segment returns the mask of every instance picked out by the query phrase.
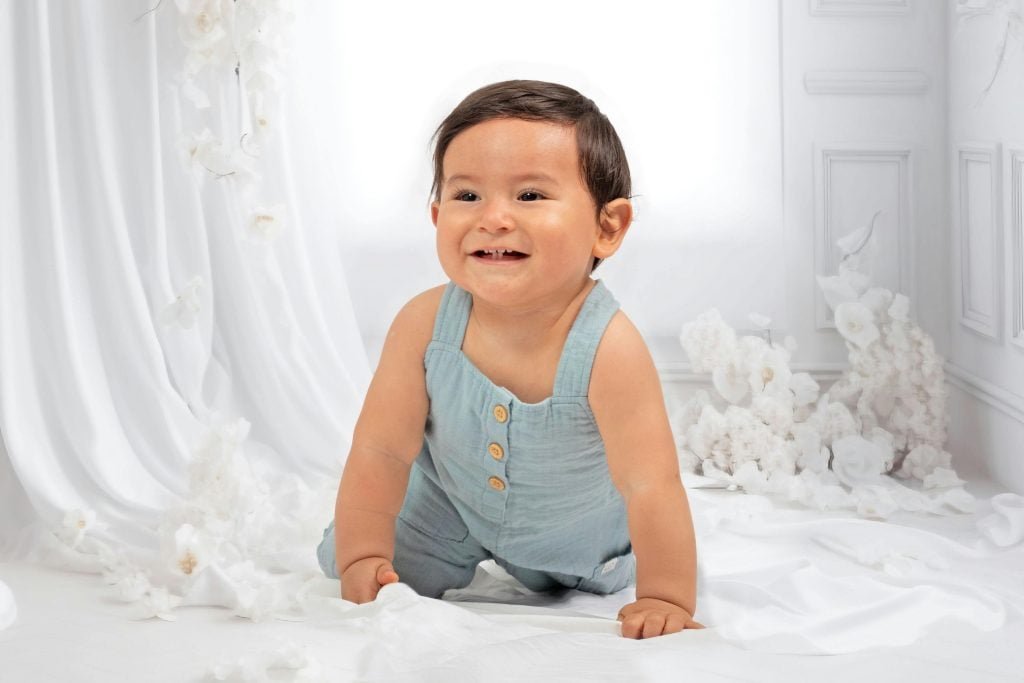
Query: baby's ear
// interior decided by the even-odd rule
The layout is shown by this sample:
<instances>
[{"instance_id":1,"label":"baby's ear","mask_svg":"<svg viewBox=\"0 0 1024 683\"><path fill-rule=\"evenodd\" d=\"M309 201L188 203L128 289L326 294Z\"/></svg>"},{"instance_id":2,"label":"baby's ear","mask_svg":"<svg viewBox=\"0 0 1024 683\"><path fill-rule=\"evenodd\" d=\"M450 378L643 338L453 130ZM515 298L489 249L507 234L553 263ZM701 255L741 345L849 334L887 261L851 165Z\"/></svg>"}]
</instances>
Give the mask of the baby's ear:
<instances>
[{"instance_id":1,"label":"baby's ear","mask_svg":"<svg viewBox=\"0 0 1024 683\"><path fill-rule=\"evenodd\" d=\"M631 202L625 198L619 198L609 202L602 208L599 218L599 223L601 230L593 249L593 256L602 259L608 258L617 251L632 222L633 212Z\"/></svg>"}]
</instances>

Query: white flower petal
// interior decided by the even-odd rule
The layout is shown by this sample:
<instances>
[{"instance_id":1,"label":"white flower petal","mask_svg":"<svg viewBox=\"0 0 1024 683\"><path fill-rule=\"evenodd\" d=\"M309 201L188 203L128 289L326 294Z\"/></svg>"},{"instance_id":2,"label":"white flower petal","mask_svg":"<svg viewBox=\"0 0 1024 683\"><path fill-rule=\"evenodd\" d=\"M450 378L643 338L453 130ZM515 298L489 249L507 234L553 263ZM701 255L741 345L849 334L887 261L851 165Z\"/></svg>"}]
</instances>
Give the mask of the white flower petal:
<instances>
[{"instance_id":1,"label":"white flower petal","mask_svg":"<svg viewBox=\"0 0 1024 683\"><path fill-rule=\"evenodd\" d=\"M874 318L870 309L857 302L848 302L839 305L835 311L834 317L837 329L846 340L858 347L863 349L879 338L879 331L874 322Z\"/></svg>"}]
</instances>

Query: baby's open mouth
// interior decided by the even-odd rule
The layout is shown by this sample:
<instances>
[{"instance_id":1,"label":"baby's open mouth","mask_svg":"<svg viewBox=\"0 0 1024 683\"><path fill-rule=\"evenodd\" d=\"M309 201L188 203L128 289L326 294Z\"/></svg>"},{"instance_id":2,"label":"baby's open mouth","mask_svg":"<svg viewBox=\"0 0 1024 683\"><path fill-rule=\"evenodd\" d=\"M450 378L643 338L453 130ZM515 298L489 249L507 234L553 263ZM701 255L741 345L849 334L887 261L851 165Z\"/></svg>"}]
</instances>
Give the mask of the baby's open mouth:
<instances>
[{"instance_id":1,"label":"baby's open mouth","mask_svg":"<svg viewBox=\"0 0 1024 683\"><path fill-rule=\"evenodd\" d=\"M491 260L499 261L504 260L519 260L527 257L528 255L513 250L505 249L487 249L483 250L478 250L472 253L476 257Z\"/></svg>"}]
</instances>

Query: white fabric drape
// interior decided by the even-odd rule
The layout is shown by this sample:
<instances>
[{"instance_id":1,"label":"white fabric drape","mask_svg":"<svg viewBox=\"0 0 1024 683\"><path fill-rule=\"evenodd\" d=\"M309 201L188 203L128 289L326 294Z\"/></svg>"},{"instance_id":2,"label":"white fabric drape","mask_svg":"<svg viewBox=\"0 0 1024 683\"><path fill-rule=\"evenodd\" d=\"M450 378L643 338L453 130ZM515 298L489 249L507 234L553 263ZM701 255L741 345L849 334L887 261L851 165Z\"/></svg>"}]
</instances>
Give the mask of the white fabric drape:
<instances>
[{"instance_id":1,"label":"white fabric drape","mask_svg":"<svg viewBox=\"0 0 1024 683\"><path fill-rule=\"evenodd\" d=\"M0 552L14 552L19 530L35 517L51 527L73 508L94 509L112 541L151 547L155 517L186 491L189 461L204 435L228 420L243 418L252 424L246 454L270 467L306 478L338 477L369 373L341 266L337 232L340 195L332 184L329 110L316 100L329 80L330 60L313 51L330 44L320 18L295 13L304 38L280 66L282 87L275 132L259 157L260 183L247 194L235 179L188 171L183 161L181 135L207 128L229 140L239 137L239 91L234 78L208 78L211 109L196 109L176 84L185 53L178 35L179 14L174 3L145 0L94 3L9 0L0 5L0 133L4 151L2 194L6 216L0 228L0 425L7 454L0 451ZM246 228L251 202L286 205L287 225L279 236L264 240ZM183 295L183 316L174 316L176 296Z\"/></svg>"}]
</instances>

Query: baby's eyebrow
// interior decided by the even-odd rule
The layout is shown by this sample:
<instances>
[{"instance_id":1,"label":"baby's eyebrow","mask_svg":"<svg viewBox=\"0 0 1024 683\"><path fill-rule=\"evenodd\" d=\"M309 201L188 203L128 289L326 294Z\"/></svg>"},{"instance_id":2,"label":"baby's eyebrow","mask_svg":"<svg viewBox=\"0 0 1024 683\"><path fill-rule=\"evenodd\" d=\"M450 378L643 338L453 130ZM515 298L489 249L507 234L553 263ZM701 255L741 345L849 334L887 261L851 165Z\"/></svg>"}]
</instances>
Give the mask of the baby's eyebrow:
<instances>
[{"instance_id":1,"label":"baby's eyebrow","mask_svg":"<svg viewBox=\"0 0 1024 683\"><path fill-rule=\"evenodd\" d=\"M515 183L528 182L544 182L557 185L558 181L553 177L547 174L530 172L532 173L517 174L509 177L510 181ZM456 174L445 179L445 184L475 182L476 177L464 174Z\"/></svg>"}]
</instances>

